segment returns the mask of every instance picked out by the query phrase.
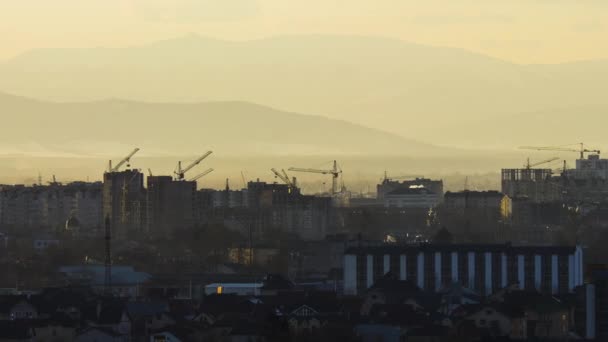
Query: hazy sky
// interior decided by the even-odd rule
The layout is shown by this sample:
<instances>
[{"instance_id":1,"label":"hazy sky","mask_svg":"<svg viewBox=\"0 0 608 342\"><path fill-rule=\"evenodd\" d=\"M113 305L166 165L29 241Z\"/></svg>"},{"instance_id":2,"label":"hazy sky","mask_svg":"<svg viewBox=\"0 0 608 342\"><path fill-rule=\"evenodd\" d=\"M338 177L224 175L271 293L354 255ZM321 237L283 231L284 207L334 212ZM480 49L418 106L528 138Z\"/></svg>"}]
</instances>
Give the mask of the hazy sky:
<instances>
[{"instance_id":1,"label":"hazy sky","mask_svg":"<svg viewBox=\"0 0 608 342\"><path fill-rule=\"evenodd\" d=\"M458 47L521 63L552 63L585 59L608 58L608 1L603 0L305 0L9 0L0 0L0 59L8 58L32 48L53 47L128 46L177 36L192 32L212 37L240 40L287 34L323 33L386 36L424 44Z\"/></svg>"}]
</instances>

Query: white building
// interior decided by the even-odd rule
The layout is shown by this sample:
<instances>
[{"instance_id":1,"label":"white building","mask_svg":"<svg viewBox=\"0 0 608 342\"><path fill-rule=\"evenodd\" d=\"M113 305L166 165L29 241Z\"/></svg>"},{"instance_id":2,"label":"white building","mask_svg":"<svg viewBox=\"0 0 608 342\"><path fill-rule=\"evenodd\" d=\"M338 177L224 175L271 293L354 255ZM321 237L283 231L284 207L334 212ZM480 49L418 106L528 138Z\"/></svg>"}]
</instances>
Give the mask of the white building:
<instances>
[{"instance_id":1,"label":"white building","mask_svg":"<svg viewBox=\"0 0 608 342\"><path fill-rule=\"evenodd\" d=\"M558 294L572 293L575 287L583 284L583 253L581 247L543 246L480 245L442 245L422 244L420 245L388 245L352 247L346 250L344 257L344 294L355 295L362 293L379 279L389 272L397 276L402 280L412 280L419 288L434 291L438 291L454 283L460 283L465 287L485 295L489 295L500 289L516 284L522 289L535 290L543 293Z\"/></svg>"}]
</instances>

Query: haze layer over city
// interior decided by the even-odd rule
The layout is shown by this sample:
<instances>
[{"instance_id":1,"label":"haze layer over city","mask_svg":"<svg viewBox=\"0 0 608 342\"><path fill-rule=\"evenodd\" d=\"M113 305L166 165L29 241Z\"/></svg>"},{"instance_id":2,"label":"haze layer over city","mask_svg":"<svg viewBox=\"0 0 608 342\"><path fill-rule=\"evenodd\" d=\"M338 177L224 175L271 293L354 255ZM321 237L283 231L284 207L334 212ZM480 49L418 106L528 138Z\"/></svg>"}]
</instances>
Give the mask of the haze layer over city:
<instances>
[{"instance_id":1,"label":"haze layer over city","mask_svg":"<svg viewBox=\"0 0 608 342\"><path fill-rule=\"evenodd\" d=\"M608 48L605 44L607 9L603 1L437 1L293 1L259 0L98 1L86 4L74 0L3 2L0 57L0 106L11 128L0 139L0 179L8 183L35 182L40 174L46 182L54 173L65 181L82 179L99 180L108 158L118 158L134 146L142 148L136 167L149 168L158 173L172 173L177 160L192 160L206 149L214 149L214 173L205 178L206 187L222 187L226 177L241 183L241 172L249 179L269 177L269 167L318 167L340 159L345 184L358 193L377 182L386 171L393 175L423 174L447 178L448 189L462 189L466 176L484 181L470 181L475 189L499 189L497 170L503 167L521 167L528 158L539 161L555 155L572 163L577 154L519 150L519 146L565 146L583 142L601 151L606 144L603 132L608 101L602 87L608 76ZM312 175L302 178L306 191L321 191L323 178ZM547 167L561 168L561 160Z\"/></svg>"},{"instance_id":2,"label":"haze layer over city","mask_svg":"<svg viewBox=\"0 0 608 342\"><path fill-rule=\"evenodd\" d=\"M0 244L0 342L371 342L608 341L608 134L608 0L4 0L0 2Z\"/></svg>"}]
</instances>

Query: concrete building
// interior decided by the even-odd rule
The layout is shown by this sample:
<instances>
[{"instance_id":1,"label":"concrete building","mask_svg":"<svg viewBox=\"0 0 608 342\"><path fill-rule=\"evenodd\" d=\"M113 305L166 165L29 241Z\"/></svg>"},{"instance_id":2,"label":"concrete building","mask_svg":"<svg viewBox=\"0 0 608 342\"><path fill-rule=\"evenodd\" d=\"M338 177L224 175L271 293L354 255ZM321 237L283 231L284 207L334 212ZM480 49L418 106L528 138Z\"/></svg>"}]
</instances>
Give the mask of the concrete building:
<instances>
[{"instance_id":1,"label":"concrete building","mask_svg":"<svg viewBox=\"0 0 608 342\"><path fill-rule=\"evenodd\" d=\"M590 340L604 341L608 340L608 268L592 270L587 273L587 283L581 286L576 289L577 304L575 313L576 331L579 335Z\"/></svg>"},{"instance_id":2,"label":"concrete building","mask_svg":"<svg viewBox=\"0 0 608 342\"><path fill-rule=\"evenodd\" d=\"M193 181L176 181L170 176L149 176L147 179L147 201L146 218L147 232L153 237L170 237L172 233L175 229L179 229L190 228L196 224L196 199L197 183Z\"/></svg>"},{"instance_id":3,"label":"concrete building","mask_svg":"<svg viewBox=\"0 0 608 342\"><path fill-rule=\"evenodd\" d=\"M290 197L297 195L291 191L288 185L284 184L262 182L258 180L248 182L247 207L255 209L266 209L275 206L282 206L289 202Z\"/></svg>"},{"instance_id":4,"label":"concrete building","mask_svg":"<svg viewBox=\"0 0 608 342\"><path fill-rule=\"evenodd\" d=\"M501 192L512 198L526 198L535 203L551 202L561 199L561 192L559 184L553 178L551 169L522 168L524 169L502 169L501 176Z\"/></svg>"},{"instance_id":5,"label":"concrete building","mask_svg":"<svg viewBox=\"0 0 608 342\"><path fill-rule=\"evenodd\" d=\"M136 271L133 267L129 266L113 265L111 271L111 280L112 278L111 290L114 296L125 298L135 298L141 295L141 288L151 279L151 275L147 273ZM58 272L63 275L67 284L77 286L89 286L97 293L104 293L105 289L105 265L85 264L87 265L79 265L63 266L59 267Z\"/></svg>"},{"instance_id":6,"label":"concrete building","mask_svg":"<svg viewBox=\"0 0 608 342\"><path fill-rule=\"evenodd\" d=\"M455 192L447 192L444 197L444 207L448 209L464 210L465 209L483 209L496 210L498 211L503 210L507 213L510 209L510 198L504 194L497 191L467 191Z\"/></svg>"},{"instance_id":7,"label":"concrete building","mask_svg":"<svg viewBox=\"0 0 608 342\"><path fill-rule=\"evenodd\" d=\"M567 170L566 174L569 178L580 179L595 179L608 180L608 159L601 159L599 155L595 154L590 154L592 155L588 155L587 159L576 159L576 168Z\"/></svg>"},{"instance_id":8,"label":"concrete building","mask_svg":"<svg viewBox=\"0 0 608 342\"><path fill-rule=\"evenodd\" d=\"M54 183L47 185L23 186L25 185L4 186L0 187L0 223L3 227L19 229L23 228L37 230L57 230L63 228L70 218L77 218L81 229L92 231L98 229L102 223L102 200L101 192L102 182L89 183L83 182L74 182L67 184Z\"/></svg>"},{"instance_id":9,"label":"concrete building","mask_svg":"<svg viewBox=\"0 0 608 342\"><path fill-rule=\"evenodd\" d=\"M327 233L330 222L332 203L332 197L303 196L298 189L293 189L284 184L259 182L248 182L247 197L247 206L250 211L255 212L254 223L260 230L270 228L278 228L286 232L293 233L306 240L322 240Z\"/></svg>"},{"instance_id":10,"label":"concrete building","mask_svg":"<svg viewBox=\"0 0 608 342\"><path fill-rule=\"evenodd\" d=\"M119 172L106 172L104 175L103 190L102 194L103 202L103 217L109 217L112 226L113 238L124 239L133 234L142 234L146 208L145 202L144 175L138 170L126 170Z\"/></svg>"},{"instance_id":11,"label":"concrete building","mask_svg":"<svg viewBox=\"0 0 608 342\"><path fill-rule=\"evenodd\" d=\"M575 287L583 284L583 255L581 247L512 246L508 244L494 245L434 245L430 244L412 245L385 245L349 247L344 253L344 292L348 295L356 295L362 293L379 279L389 272L398 275L399 279L414 281L419 288L433 291L437 291L456 282L483 295L489 295L500 289L515 284L522 289L536 290L542 293L553 294L572 293Z\"/></svg>"},{"instance_id":12,"label":"concrete building","mask_svg":"<svg viewBox=\"0 0 608 342\"><path fill-rule=\"evenodd\" d=\"M585 201L592 202L608 200L608 159L601 159L599 155L591 154L585 159L576 159L576 169L567 169L558 176L554 176L551 169L502 169L502 192L513 198L520 197L527 198L536 203L543 203L555 201L572 201L581 202Z\"/></svg>"},{"instance_id":13,"label":"concrete building","mask_svg":"<svg viewBox=\"0 0 608 342\"><path fill-rule=\"evenodd\" d=\"M285 221L284 225L286 230L297 235L304 240L321 240L325 238L329 229L332 206L332 198L328 197L305 196L299 195L295 200L287 205Z\"/></svg>"},{"instance_id":14,"label":"concrete building","mask_svg":"<svg viewBox=\"0 0 608 342\"><path fill-rule=\"evenodd\" d=\"M384 207L389 208L433 208L442 202L442 193L436 193L424 187L418 187L416 188L399 188L384 195Z\"/></svg>"},{"instance_id":15,"label":"concrete building","mask_svg":"<svg viewBox=\"0 0 608 342\"><path fill-rule=\"evenodd\" d=\"M431 192L442 196L444 192L442 180L433 180L425 178L416 178L412 180L405 180L400 182L389 178L385 177L382 182L383 183L377 185L377 198L382 201L385 197L385 195L389 193L399 189L420 188L426 188Z\"/></svg>"}]
</instances>

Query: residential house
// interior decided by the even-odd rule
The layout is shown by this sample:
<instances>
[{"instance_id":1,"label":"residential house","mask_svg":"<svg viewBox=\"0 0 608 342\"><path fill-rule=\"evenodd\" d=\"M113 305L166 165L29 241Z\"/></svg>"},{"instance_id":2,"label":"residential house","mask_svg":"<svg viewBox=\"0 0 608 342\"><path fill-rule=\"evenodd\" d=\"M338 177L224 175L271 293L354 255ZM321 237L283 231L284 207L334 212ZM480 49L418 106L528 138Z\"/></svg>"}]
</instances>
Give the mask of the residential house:
<instances>
[{"instance_id":1,"label":"residential house","mask_svg":"<svg viewBox=\"0 0 608 342\"><path fill-rule=\"evenodd\" d=\"M76 337L74 341L77 342L129 342L130 340L128 335L124 335L116 332L110 328L100 327L89 327L80 332Z\"/></svg>"},{"instance_id":2,"label":"residential house","mask_svg":"<svg viewBox=\"0 0 608 342\"><path fill-rule=\"evenodd\" d=\"M25 296L14 296L8 295L6 296L0 296L0 320L29 320L38 318L38 310L36 306L32 303L31 297Z\"/></svg>"}]
</instances>

